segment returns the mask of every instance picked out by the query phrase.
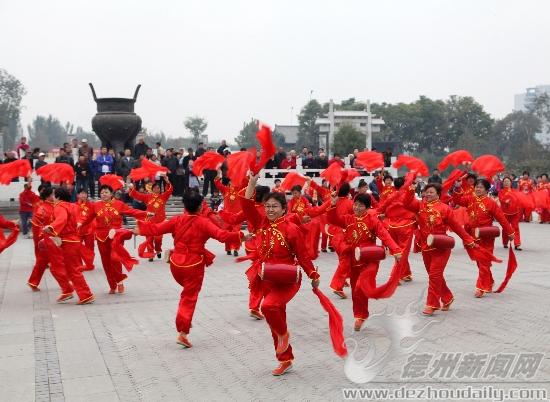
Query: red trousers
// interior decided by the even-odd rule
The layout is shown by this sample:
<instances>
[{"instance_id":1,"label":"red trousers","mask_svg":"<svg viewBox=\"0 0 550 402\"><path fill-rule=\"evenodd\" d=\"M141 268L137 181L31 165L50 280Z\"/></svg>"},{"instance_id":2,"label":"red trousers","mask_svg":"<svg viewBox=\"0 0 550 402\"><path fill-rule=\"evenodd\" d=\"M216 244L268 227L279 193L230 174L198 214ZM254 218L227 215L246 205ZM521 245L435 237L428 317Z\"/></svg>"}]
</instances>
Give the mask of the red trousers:
<instances>
[{"instance_id":1,"label":"red trousers","mask_svg":"<svg viewBox=\"0 0 550 402\"><path fill-rule=\"evenodd\" d=\"M534 211L530 208L525 208L522 212L522 217L524 222L531 222L532 218L532 211Z\"/></svg>"},{"instance_id":2,"label":"red trousers","mask_svg":"<svg viewBox=\"0 0 550 402\"><path fill-rule=\"evenodd\" d=\"M519 225L520 217L520 213L515 213L517 214L512 214L510 215L506 214L505 216L512 227L515 233L514 236L514 245L516 246L520 246L521 244L520 231ZM503 245L507 245L509 241L508 239L509 233L507 233L504 229L502 232L502 239Z\"/></svg>"},{"instance_id":3,"label":"red trousers","mask_svg":"<svg viewBox=\"0 0 550 402\"><path fill-rule=\"evenodd\" d=\"M352 266L350 273L350 283L352 295L352 303L354 318L359 319L367 319L369 316L368 303L368 299L361 289L360 284L366 280L369 286L376 287L376 278L379 266L379 262L370 262L369 264Z\"/></svg>"},{"instance_id":4,"label":"red trousers","mask_svg":"<svg viewBox=\"0 0 550 402\"><path fill-rule=\"evenodd\" d=\"M397 243L402 250L401 263L402 271L401 278L408 277L412 275L409 262L409 258L415 227L414 223L410 225L396 228L389 227L389 232L394 241Z\"/></svg>"},{"instance_id":5,"label":"red trousers","mask_svg":"<svg viewBox=\"0 0 550 402\"><path fill-rule=\"evenodd\" d=\"M42 277L49 262L48 256L48 252L45 250L39 250L38 243L40 239L41 230L38 226L32 225L32 230L34 247L35 259L35 264L33 268L32 272L27 282L34 287L38 287L41 281Z\"/></svg>"},{"instance_id":6,"label":"red trousers","mask_svg":"<svg viewBox=\"0 0 550 402\"><path fill-rule=\"evenodd\" d=\"M79 242L67 242L63 241L59 255L52 258L51 261L52 267L59 265L61 270L63 266L66 274L72 284L80 300L84 300L93 295L87 283L81 270L81 259L80 248L81 246ZM58 261L58 257L62 259L62 261Z\"/></svg>"},{"instance_id":7,"label":"red trousers","mask_svg":"<svg viewBox=\"0 0 550 402\"><path fill-rule=\"evenodd\" d=\"M225 251L235 250L239 250L241 245L240 239L239 241L230 242L232 241L225 242ZM226 225L226 230L231 231L237 231L241 229L241 224L236 224L238 225Z\"/></svg>"},{"instance_id":8,"label":"red trousers","mask_svg":"<svg viewBox=\"0 0 550 402\"><path fill-rule=\"evenodd\" d=\"M320 231L321 229L319 220L315 217L311 222L305 225L304 226L307 231L305 238L306 244L310 252L310 256L312 260L318 259L319 253L319 247Z\"/></svg>"},{"instance_id":9,"label":"red trousers","mask_svg":"<svg viewBox=\"0 0 550 402\"><path fill-rule=\"evenodd\" d=\"M263 297L262 282L261 278L257 275L255 275L254 279L249 282L249 291L250 289L249 298L249 309L259 311Z\"/></svg>"},{"instance_id":10,"label":"red trousers","mask_svg":"<svg viewBox=\"0 0 550 402\"><path fill-rule=\"evenodd\" d=\"M329 237L324 230L324 228L321 228L321 249L323 250L327 250L327 248L329 241Z\"/></svg>"},{"instance_id":11,"label":"red trousers","mask_svg":"<svg viewBox=\"0 0 550 402\"><path fill-rule=\"evenodd\" d=\"M274 347L276 348L278 336L286 334L288 331L286 320L286 305L294 296L298 292L301 283L291 284L276 284L265 281L262 281L262 290L264 299L262 303L261 309L270 328L274 343ZM289 343L288 349L284 352L276 355L277 360L282 362L285 361L293 360L292 348Z\"/></svg>"},{"instance_id":12,"label":"red trousers","mask_svg":"<svg viewBox=\"0 0 550 402\"><path fill-rule=\"evenodd\" d=\"M333 290L338 291L342 291L347 278L350 277L351 256L346 252L345 254L338 254L338 265L334 273L329 286Z\"/></svg>"},{"instance_id":13,"label":"red trousers","mask_svg":"<svg viewBox=\"0 0 550 402\"><path fill-rule=\"evenodd\" d=\"M157 254L162 252L162 236L146 236L145 242L146 244L146 251Z\"/></svg>"},{"instance_id":14,"label":"red trousers","mask_svg":"<svg viewBox=\"0 0 550 402\"><path fill-rule=\"evenodd\" d=\"M183 267L178 267L171 263L170 266L171 272L174 278L183 288L180 296L180 300L175 320L177 331L180 332L189 333L199 293L201 289L203 281L205 268L202 264L197 266L182 268Z\"/></svg>"},{"instance_id":15,"label":"red trousers","mask_svg":"<svg viewBox=\"0 0 550 402\"><path fill-rule=\"evenodd\" d=\"M477 262L478 270L478 278L476 284L476 289L481 290L485 292L492 292L492 288L494 281L491 271L492 263L483 263ZM494 239L479 239L478 245L488 251L492 254L494 249Z\"/></svg>"},{"instance_id":16,"label":"red trousers","mask_svg":"<svg viewBox=\"0 0 550 402\"><path fill-rule=\"evenodd\" d=\"M122 264L119 262L115 262L111 260L111 246L112 240L108 238L104 241L97 240L97 243L101 258L103 267L111 290L116 289L118 283L124 281L128 276L122 273Z\"/></svg>"},{"instance_id":17,"label":"red trousers","mask_svg":"<svg viewBox=\"0 0 550 402\"><path fill-rule=\"evenodd\" d=\"M94 256L95 258L94 251L94 235L95 234L91 233L86 235L81 236L81 238L82 246L87 248L87 249L91 251L85 258L84 253L82 259L84 263L85 268L90 270L95 268L94 267Z\"/></svg>"},{"instance_id":18,"label":"red trousers","mask_svg":"<svg viewBox=\"0 0 550 402\"><path fill-rule=\"evenodd\" d=\"M436 250L423 251L422 254L425 267L429 276L428 292L426 306L438 309L441 307L441 303L446 304L453 300L453 295L447 285L443 275L447 263L451 253L451 249L442 250L434 249Z\"/></svg>"},{"instance_id":19,"label":"red trousers","mask_svg":"<svg viewBox=\"0 0 550 402\"><path fill-rule=\"evenodd\" d=\"M540 222L542 223L546 223L550 222L550 210L548 209L542 209L541 211L540 218Z\"/></svg>"}]
</instances>

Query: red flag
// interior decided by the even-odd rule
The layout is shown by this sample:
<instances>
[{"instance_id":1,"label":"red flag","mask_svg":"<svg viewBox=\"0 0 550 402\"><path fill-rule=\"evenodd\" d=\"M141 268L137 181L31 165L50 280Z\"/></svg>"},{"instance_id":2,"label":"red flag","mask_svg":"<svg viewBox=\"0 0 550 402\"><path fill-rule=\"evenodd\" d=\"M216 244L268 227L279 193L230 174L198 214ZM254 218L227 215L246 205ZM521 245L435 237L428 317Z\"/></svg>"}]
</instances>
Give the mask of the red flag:
<instances>
[{"instance_id":1,"label":"red flag","mask_svg":"<svg viewBox=\"0 0 550 402\"><path fill-rule=\"evenodd\" d=\"M112 235L111 256L111 260L115 262L120 262L126 269L129 273L132 270L134 265L139 264L138 260L130 255L128 251L124 247L124 241L131 239L134 233L130 230L120 228L122 229L111 229L115 232L113 236L111 232L109 235Z\"/></svg>"},{"instance_id":2,"label":"red flag","mask_svg":"<svg viewBox=\"0 0 550 402\"><path fill-rule=\"evenodd\" d=\"M6 185L10 184L12 179L18 177L28 177L31 173L32 169L30 164L28 160L24 159L6 163L0 165L0 184Z\"/></svg>"},{"instance_id":3,"label":"red flag","mask_svg":"<svg viewBox=\"0 0 550 402\"><path fill-rule=\"evenodd\" d=\"M227 164L228 168L227 175L230 179L233 186L239 186L243 183L246 178L248 171L251 170L255 161L255 154L248 151L240 151L232 154L227 157Z\"/></svg>"},{"instance_id":4,"label":"red flag","mask_svg":"<svg viewBox=\"0 0 550 402\"><path fill-rule=\"evenodd\" d=\"M482 155L475 160L472 164L471 169L475 171L486 178L491 181L494 175L505 170L505 166L500 159L493 155Z\"/></svg>"},{"instance_id":5,"label":"red flag","mask_svg":"<svg viewBox=\"0 0 550 402\"><path fill-rule=\"evenodd\" d=\"M144 158L141 163L141 167L150 172L149 176L153 177L157 175L159 172L168 173L169 173L169 169L166 167L161 166L156 164L152 162L146 158Z\"/></svg>"},{"instance_id":6,"label":"red flag","mask_svg":"<svg viewBox=\"0 0 550 402\"><path fill-rule=\"evenodd\" d=\"M342 179L342 170L341 166L337 163L333 163L330 165L324 170L320 173L320 177L324 178L325 179L332 185L330 186L338 186Z\"/></svg>"},{"instance_id":7,"label":"red flag","mask_svg":"<svg viewBox=\"0 0 550 402\"><path fill-rule=\"evenodd\" d=\"M407 167L411 171L415 171L423 176L429 176L429 170L425 163L421 160L417 158L411 156L403 155L399 155L396 161L392 166L397 169L401 168L403 166Z\"/></svg>"},{"instance_id":8,"label":"red flag","mask_svg":"<svg viewBox=\"0 0 550 402\"><path fill-rule=\"evenodd\" d=\"M348 353L343 334L343 319L340 313L324 293L319 288L313 288L313 293L316 294L319 299L320 303L323 308L329 315L329 327L331 339L334 351L340 357L346 357Z\"/></svg>"},{"instance_id":9,"label":"red flag","mask_svg":"<svg viewBox=\"0 0 550 402\"><path fill-rule=\"evenodd\" d=\"M464 150L458 150L449 154L442 159L437 168L442 171L446 169L450 165L455 166L455 167L466 162L473 162L474 160L472 156L468 151Z\"/></svg>"},{"instance_id":10,"label":"red flag","mask_svg":"<svg viewBox=\"0 0 550 402\"><path fill-rule=\"evenodd\" d=\"M341 182L338 184L340 185L344 182L350 182L354 180L355 178L360 176L360 173L355 169L352 168L348 169L343 169L342 171L342 175Z\"/></svg>"},{"instance_id":11,"label":"red flag","mask_svg":"<svg viewBox=\"0 0 550 402\"><path fill-rule=\"evenodd\" d=\"M19 228L20 227L16 226L11 231L10 235L7 236L9 237L3 238L3 234L1 239L0 240L0 253L1 253L6 249L15 243L18 237L19 233ZM25 162L28 164L27 160Z\"/></svg>"},{"instance_id":12,"label":"red flag","mask_svg":"<svg viewBox=\"0 0 550 402\"><path fill-rule=\"evenodd\" d=\"M289 172L284 179L281 184L281 188L285 190L286 191L290 191L290 190L293 186L298 185L303 186L306 180L306 178L300 174L295 172Z\"/></svg>"},{"instance_id":13,"label":"red flag","mask_svg":"<svg viewBox=\"0 0 550 402\"><path fill-rule=\"evenodd\" d=\"M510 243L509 250L509 255L508 260L507 271L504 280L496 291L496 293L500 293L503 292L512 276L518 266L516 257L511 244Z\"/></svg>"},{"instance_id":14,"label":"red flag","mask_svg":"<svg viewBox=\"0 0 550 402\"><path fill-rule=\"evenodd\" d=\"M140 167L141 168L135 168L131 169L129 176L133 181L137 181L142 180L146 178L151 178L151 175L149 171L144 168Z\"/></svg>"},{"instance_id":15,"label":"red flag","mask_svg":"<svg viewBox=\"0 0 550 402\"><path fill-rule=\"evenodd\" d=\"M100 185L106 185L110 186L114 191L121 190L124 184L124 179L120 176L112 174L107 174L100 177L99 182Z\"/></svg>"},{"instance_id":16,"label":"red flag","mask_svg":"<svg viewBox=\"0 0 550 402\"><path fill-rule=\"evenodd\" d=\"M355 161L356 165L361 166L367 171L373 171L380 168L384 168L384 163L383 156L381 153L374 151L366 151L360 152L356 155Z\"/></svg>"},{"instance_id":17,"label":"red flag","mask_svg":"<svg viewBox=\"0 0 550 402\"><path fill-rule=\"evenodd\" d=\"M401 264L396 262L393 267L387 282L379 286L369 284L368 280L361 281L358 284L363 292L368 298L379 299L387 298L391 297L394 293L396 289L399 284L401 277Z\"/></svg>"},{"instance_id":18,"label":"red flag","mask_svg":"<svg viewBox=\"0 0 550 402\"><path fill-rule=\"evenodd\" d=\"M194 175L198 177L203 175L203 170L217 170L223 162L225 158L221 155L214 151L207 151L193 162L193 168L192 168Z\"/></svg>"},{"instance_id":19,"label":"red flag","mask_svg":"<svg viewBox=\"0 0 550 402\"><path fill-rule=\"evenodd\" d=\"M41 167L35 171L36 173L41 176L42 180L53 183L57 184L66 183L73 183L75 174L73 167L71 165L64 163L52 163Z\"/></svg>"},{"instance_id":20,"label":"red flag","mask_svg":"<svg viewBox=\"0 0 550 402\"><path fill-rule=\"evenodd\" d=\"M276 147L273 141L271 128L267 125L260 123L260 130L256 133L256 137L260 145L261 149L260 159L258 163L254 165L252 170L254 175L258 173L275 154L276 152Z\"/></svg>"},{"instance_id":21,"label":"red flag","mask_svg":"<svg viewBox=\"0 0 550 402\"><path fill-rule=\"evenodd\" d=\"M475 247L466 247L466 250L471 259L479 263L488 264L492 262L501 263L502 261L495 256L489 251L482 247L477 246Z\"/></svg>"}]
</instances>

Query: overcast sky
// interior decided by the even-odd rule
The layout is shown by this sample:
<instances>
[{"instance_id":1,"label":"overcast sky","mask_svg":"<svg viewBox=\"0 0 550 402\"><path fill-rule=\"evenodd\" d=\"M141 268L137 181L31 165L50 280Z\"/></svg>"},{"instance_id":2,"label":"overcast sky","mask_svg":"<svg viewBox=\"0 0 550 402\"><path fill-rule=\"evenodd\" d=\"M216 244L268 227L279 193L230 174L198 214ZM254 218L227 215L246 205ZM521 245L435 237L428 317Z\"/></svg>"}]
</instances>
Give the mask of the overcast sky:
<instances>
[{"instance_id":1,"label":"overcast sky","mask_svg":"<svg viewBox=\"0 0 550 402\"><path fill-rule=\"evenodd\" d=\"M143 84L135 107L149 131L162 131L172 136L186 135L183 122L186 116L197 115L207 118L209 139L234 139L244 122L253 117L272 124L297 123L296 114L309 99L310 93L321 102L354 98L376 102L410 102L422 95L443 99L452 94L473 96L495 117L502 117L513 109L513 94L524 92L526 87L550 83L550 2L521 0L345 1L262 1L159 0L155 1L0 0L2 34L0 38L0 65L23 82L28 92L24 99L23 123L25 127L38 114L50 114L90 130L95 107L87 82L93 82L99 97L131 97L137 84Z\"/></svg>"}]
</instances>

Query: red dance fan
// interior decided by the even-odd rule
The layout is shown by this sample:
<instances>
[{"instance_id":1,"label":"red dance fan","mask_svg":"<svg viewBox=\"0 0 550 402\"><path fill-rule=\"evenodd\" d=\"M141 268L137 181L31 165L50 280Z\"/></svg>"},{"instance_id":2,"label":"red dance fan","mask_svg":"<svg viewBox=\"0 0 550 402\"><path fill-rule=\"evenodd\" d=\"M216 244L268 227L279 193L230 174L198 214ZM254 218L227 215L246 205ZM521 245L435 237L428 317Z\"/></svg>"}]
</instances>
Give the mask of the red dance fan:
<instances>
[{"instance_id":1,"label":"red dance fan","mask_svg":"<svg viewBox=\"0 0 550 402\"><path fill-rule=\"evenodd\" d=\"M126 269L129 273L132 270L134 265L139 264L138 260L130 255L128 251L124 247L124 241L131 239L133 235L133 231L126 229L121 228L117 229L110 229L108 237L112 240L111 251L111 260L115 262L120 262Z\"/></svg>"},{"instance_id":2,"label":"red dance fan","mask_svg":"<svg viewBox=\"0 0 550 402\"><path fill-rule=\"evenodd\" d=\"M73 183L74 181L75 173L74 168L70 165L66 163L51 163L46 165L45 165L36 170L36 173L41 177L43 181L50 182L55 184L68 183Z\"/></svg>"},{"instance_id":3,"label":"red dance fan","mask_svg":"<svg viewBox=\"0 0 550 402\"><path fill-rule=\"evenodd\" d=\"M475 231L475 237L479 239L492 239L496 238L500 236L500 231L499 227L495 226L489 226L487 227L483 227L475 228L474 233Z\"/></svg>"},{"instance_id":4,"label":"red dance fan","mask_svg":"<svg viewBox=\"0 0 550 402\"><path fill-rule=\"evenodd\" d=\"M442 171L446 169L450 165L454 166L458 166L461 164L470 163L474 161L473 157L468 151L464 150L458 150L448 154L442 159L437 168Z\"/></svg>"},{"instance_id":5,"label":"red dance fan","mask_svg":"<svg viewBox=\"0 0 550 402\"><path fill-rule=\"evenodd\" d=\"M343 329L343 319L340 313L327 296L318 288L312 288L313 292L319 299L320 303L323 308L329 315L329 330L334 352L340 357L345 358L348 353L344 338Z\"/></svg>"},{"instance_id":6,"label":"red dance fan","mask_svg":"<svg viewBox=\"0 0 550 402\"><path fill-rule=\"evenodd\" d=\"M9 236L5 238L4 239L3 234L1 239L0 240L0 253L1 253L6 249L15 243L18 237L19 231L19 227L17 226L12 229L12 230ZM1 228L0 231L1 233Z\"/></svg>"},{"instance_id":7,"label":"red dance fan","mask_svg":"<svg viewBox=\"0 0 550 402\"><path fill-rule=\"evenodd\" d=\"M261 268L260 275L260 279L267 281L280 284L284 284L299 283L300 279L300 267L296 265L291 264L271 263L263 263Z\"/></svg>"},{"instance_id":8,"label":"red dance fan","mask_svg":"<svg viewBox=\"0 0 550 402\"><path fill-rule=\"evenodd\" d=\"M455 245L455 240L453 237L443 234L431 234L427 236L427 246L437 249L453 249Z\"/></svg>"},{"instance_id":9,"label":"red dance fan","mask_svg":"<svg viewBox=\"0 0 550 402\"><path fill-rule=\"evenodd\" d=\"M18 177L27 177L31 174L32 170L31 166L28 160L22 159L11 162L0 164L0 184L6 185L10 184L12 179Z\"/></svg>"},{"instance_id":10,"label":"red dance fan","mask_svg":"<svg viewBox=\"0 0 550 402\"><path fill-rule=\"evenodd\" d=\"M386 251L384 247L374 245L376 246L371 246L355 247L355 257L356 261L360 262L365 263L384 260L386 257Z\"/></svg>"},{"instance_id":11,"label":"red dance fan","mask_svg":"<svg viewBox=\"0 0 550 402\"><path fill-rule=\"evenodd\" d=\"M124 181L123 177L117 175L111 174L107 174L100 177L99 182L100 186L103 185L107 185L109 186L115 191L122 189L124 185Z\"/></svg>"}]
</instances>

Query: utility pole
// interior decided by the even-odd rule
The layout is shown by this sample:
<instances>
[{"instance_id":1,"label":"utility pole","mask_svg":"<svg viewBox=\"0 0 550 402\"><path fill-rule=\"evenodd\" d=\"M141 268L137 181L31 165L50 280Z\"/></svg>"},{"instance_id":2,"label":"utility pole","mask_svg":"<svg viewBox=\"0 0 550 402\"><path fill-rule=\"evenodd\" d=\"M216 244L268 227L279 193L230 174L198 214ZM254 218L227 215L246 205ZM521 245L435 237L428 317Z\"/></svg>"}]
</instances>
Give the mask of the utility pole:
<instances>
[{"instance_id":1,"label":"utility pole","mask_svg":"<svg viewBox=\"0 0 550 402\"><path fill-rule=\"evenodd\" d=\"M372 120L370 104L370 100L368 98L367 100L367 128L366 143L366 147L369 151L372 150Z\"/></svg>"},{"instance_id":2,"label":"utility pole","mask_svg":"<svg viewBox=\"0 0 550 402\"><path fill-rule=\"evenodd\" d=\"M333 141L334 135L334 106L333 99L330 99L329 106L329 112L328 116L329 120L329 132L327 138L327 147L326 151L327 155L327 158L330 158L330 149L331 141Z\"/></svg>"}]
</instances>

